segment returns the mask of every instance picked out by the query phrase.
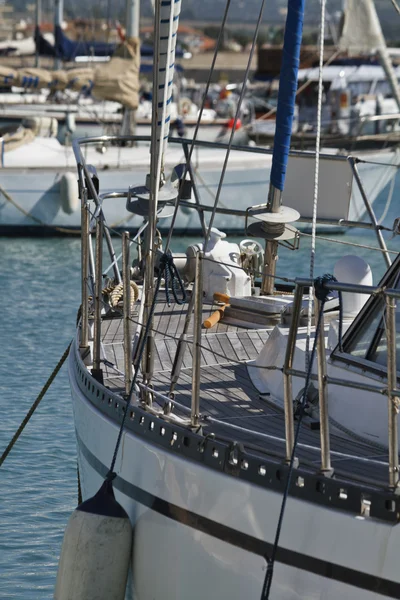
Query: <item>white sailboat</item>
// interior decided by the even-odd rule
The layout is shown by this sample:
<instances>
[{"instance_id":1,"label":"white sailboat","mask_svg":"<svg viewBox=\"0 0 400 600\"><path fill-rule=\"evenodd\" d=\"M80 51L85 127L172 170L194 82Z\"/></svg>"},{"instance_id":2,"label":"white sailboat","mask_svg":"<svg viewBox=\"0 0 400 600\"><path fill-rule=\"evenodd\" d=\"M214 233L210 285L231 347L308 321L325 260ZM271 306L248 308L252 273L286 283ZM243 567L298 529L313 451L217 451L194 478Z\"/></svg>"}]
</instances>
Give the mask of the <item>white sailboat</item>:
<instances>
[{"instance_id":1,"label":"white sailboat","mask_svg":"<svg viewBox=\"0 0 400 600\"><path fill-rule=\"evenodd\" d=\"M348 0L344 3L342 32L323 68L322 75L324 86L324 99L322 107L322 123L321 138L323 147L338 148L348 152L357 152L366 148L398 146L400 138L400 91L399 86L400 70L392 65L391 57L385 42L376 9L373 0ZM319 77L319 67L299 69L298 77L299 85L297 96L297 116L291 142L293 148L308 149L315 147L316 135L315 129L317 114L317 89ZM273 111L269 111L266 115L250 124L248 133L251 139L260 144L269 144L273 142L274 128L275 124Z\"/></svg>"},{"instance_id":2,"label":"white sailboat","mask_svg":"<svg viewBox=\"0 0 400 600\"><path fill-rule=\"evenodd\" d=\"M79 470L84 500L96 493L105 478L113 479L114 494L129 516L134 529L129 594L141 600L204 598L299 600L312 598L366 600L400 597L400 578L397 562L400 510L399 489L396 301L400 296L398 289L399 258L392 264L383 246L389 270L381 283L374 288L367 264L349 256L336 265L337 278L287 280L283 292L275 272L278 244L297 238L293 223L301 214L289 206L294 197L284 188L304 5L301 0L289 1L283 65L281 91L289 108L279 112L268 204L249 211L254 221L246 231L266 238L261 287L257 284L261 248L248 240L240 247L225 241L210 219L203 243L189 247L185 256L173 257L168 253L170 237L161 245L156 222L173 198L181 202L187 191L176 168L170 184L164 184L168 122L167 61L173 62L173 36L181 2L156 1L156 29L169 22L166 44L160 44L157 107L158 117L153 129L150 178L129 193L128 209L145 213L146 229L144 246L140 235L131 241L139 244L139 257L132 265L129 235L122 235L123 265L119 264L103 219L102 205L80 147L76 148L82 205L82 313L68 361L78 449ZM317 147L316 163L331 176L330 183L321 177L321 211L336 210L332 198L346 205L349 163L335 157L320 161ZM305 180L297 177L297 194L301 199L318 190L318 175ZM69 580L63 576L63 561L56 594L67 593ZM103 233L112 259L108 269L103 262ZM307 153L291 156L292 165L309 162ZM90 218L96 216L96 245ZM343 292L341 312L337 292ZM310 206L318 209L315 193ZM314 232L318 214L313 210ZM309 300L314 286L316 301ZM290 193L291 167L287 170Z\"/></svg>"}]
</instances>

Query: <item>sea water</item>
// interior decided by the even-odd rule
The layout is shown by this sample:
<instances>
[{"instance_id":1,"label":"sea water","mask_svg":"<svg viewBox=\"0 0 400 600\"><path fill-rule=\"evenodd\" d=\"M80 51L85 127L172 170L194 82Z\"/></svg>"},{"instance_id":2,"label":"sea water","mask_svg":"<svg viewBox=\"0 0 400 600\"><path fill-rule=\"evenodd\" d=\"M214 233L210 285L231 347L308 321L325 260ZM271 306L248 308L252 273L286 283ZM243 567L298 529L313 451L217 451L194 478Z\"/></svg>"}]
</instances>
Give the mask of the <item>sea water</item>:
<instances>
[{"instance_id":1,"label":"sea water","mask_svg":"<svg viewBox=\"0 0 400 600\"><path fill-rule=\"evenodd\" d=\"M77 504L77 472L74 428L66 363L61 370L0 470L0 599L32 600L52 598L58 560L64 529L70 514ZM6 446L61 357L74 334L77 311L80 304L80 242L78 238L0 238L1 330L0 355L0 454ZM310 238L302 238L300 250L280 249L277 273L286 277L309 276ZM339 243L332 245L322 241L317 244L315 275L331 272L336 259L355 250ZM360 248L355 253L368 259L372 267L376 283L386 268L381 253ZM365 230L334 238L339 242L353 242L377 246L374 234ZM195 240L180 238L173 243L173 250L182 251ZM399 238L395 238L388 243L393 250L399 249ZM398 216L394 204L390 216Z\"/></svg>"}]
</instances>

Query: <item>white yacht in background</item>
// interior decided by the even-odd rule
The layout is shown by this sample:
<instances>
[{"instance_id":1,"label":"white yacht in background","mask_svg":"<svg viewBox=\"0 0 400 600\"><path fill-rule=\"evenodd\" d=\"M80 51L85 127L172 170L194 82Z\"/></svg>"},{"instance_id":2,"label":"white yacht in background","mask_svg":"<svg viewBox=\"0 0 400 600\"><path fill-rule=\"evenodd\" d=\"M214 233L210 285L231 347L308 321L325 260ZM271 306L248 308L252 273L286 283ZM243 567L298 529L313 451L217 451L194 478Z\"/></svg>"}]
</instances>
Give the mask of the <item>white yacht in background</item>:
<instances>
[{"instance_id":1,"label":"white yacht in background","mask_svg":"<svg viewBox=\"0 0 400 600\"><path fill-rule=\"evenodd\" d=\"M35 138L32 133L31 139L20 140L17 148L2 154L0 193L1 204L0 219L0 235L56 235L80 230L81 221L80 202L72 147L61 145L55 137ZM101 195L106 195L118 189L121 196L104 202L104 212L110 226L114 229L135 231L142 222L142 215L126 214L126 198L129 188L144 180L149 166L149 136L138 138L135 147L122 146L123 140L105 137L84 146L87 163L95 167ZM248 206L256 205L267 195L272 163L272 150L265 148L256 154L253 147L244 147L231 153L221 194L219 211L214 224L229 232L243 232L243 217ZM354 162L359 174L362 191L349 170L345 205L341 205L330 225L340 229L342 221L361 221L365 216L364 192L372 205L397 175L398 154L391 149L378 153L365 153L360 155L361 163ZM212 209L225 154L223 146L200 141L196 143L196 158L193 162L193 176L195 180L199 203L204 206L206 214ZM176 222L177 231L190 234L199 232L201 228L196 209L188 205L179 209ZM183 161L192 141L177 138L167 151L165 156L166 166L171 168ZM290 159L290 193L296 194L298 183L305 175L303 164ZM294 197L294 206L300 210L303 221L308 223L313 215ZM329 180L331 154L323 156L324 174ZM172 218L166 218L159 224L162 232L168 231ZM313 165L311 160L305 163L308 177L312 172ZM338 159L345 162L354 159L343 156ZM52 127L52 120L45 127Z\"/></svg>"},{"instance_id":2,"label":"white yacht in background","mask_svg":"<svg viewBox=\"0 0 400 600\"><path fill-rule=\"evenodd\" d=\"M139 102L139 43L137 38L127 38L108 63L65 71L47 71L43 69L25 69L17 71L0 67L2 82L40 86L63 91L71 100L65 104L38 103L3 111L3 118L14 120L25 114L31 115L15 134L5 133L1 139L0 166L2 175L0 185L0 234L52 234L74 232L80 229L80 203L74 170L75 162L71 146L59 144L59 138L72 140L81 131L92 137L99 126L106 132L122 132L122 115L118 108L124 105L128 112L136 110L137 135L150 136L152 110L150 101ZM397 144L398 114L371 116L365 108L373 101L365 100L352 127L363 127L365 135L357 135L357 168L360 178L358 183L349 185L350 205L335 223L336 231L340 231L340 221L360 221L365 215L364 192L371 204L382 197L383 190L391 195L394 188L398 162ZM242 151L231 154L221 197L221 210L227 206L234 212L217 215L216 225L230 232L243 231L242 217L247 207L256 204L267 192L272 161L272 150L255 159L254 153ZM101 193L106 194L114 190L116 179L122 196L135 182L131 166L135 164L138 170L148 168L148 141L140 140L136 148L127 147L131 142L105 138L99 142L85 146L86 159L97 171ZM215 119L214 111L202 108L200 129L196 127L199 109L183 94L170 103L171 135L191 138L196 130L196 140L211 142L217 138L221 122ZM209 211L218 187L219 171L223 163L223 150L210 150L197 144L197 163L192 167L197 179L198 201ZM353 151L353 139L349 132L349 114L343 109L335 123L346 128L338 134L329 134L322 144L328 154L350 155ZM117 229L128 228L133 231L141 224L141 216L125 215L125 196L105 204L104 210L109 223ZM180 232L194 233L200 230L196 211L187 206L179 209L176 226ZM315 131L292 134L292 146L311 149L315 143ZM165 155L169 165L181 163L190 143L182 139L181 149L175 144L171 159ZM79 95L90 89L105 102L94 102L92 98L82 99L75 105L72 94ZM254 138L258 142L272 144L275 126L267 134L257 131ZM218 137L221 142L229 140L231 130L227 127L224 135ZM160 225L162 230L168 230L172 220L166 218ZM297 172L297 163L292 168L294 181L305 174ZM324 67L335 71L335 78L343 80L337 67ZM308 223L312 215L303 212L300 216ZM307 75L312 82L316 74L311 72ZM265 125L270 128L270 121L259 122ZM335 100L340 103L340 92Z\"/></svg>"},{"instance_id":3,"label":"white yacht in background","mask_svg":"<svg viewBox=\"0 0 400 600\"><path fill-rule=\"evenodd\" d=\"M127 594L141 600L224 598L232 600L307 600L311 598L371 600L400 597L398 560L400 505L399 487L396 301L399 295L399 257L392 264L370 203L364 194L365 208L389 270L380 284L373 287L369 266L357 256L345 256L336 263L335 276L314 278L315 249L310 257L310 278L291 280L277 268L279 244L291 245L296 262L297 221L306 214L312 217L314 246L316 223L347 218L352 180L358 180L357 161L339 157L292 153L287 165L304 7L302 0L289 1L281 78L277 130L270 174L268 150L247 148L248 164L231 146L198 150L190 142L183 162L168 144L168 67L174 60L174 41L182 2L155 1L155 28L160 37L155 76L154 125L147 165L130 172L132 189L122 192L128 214L145 221L133 239L122 233L122 265L104 217L109 205L120 196L120 176L114 176L115 193L105 195L85 157L86 143L75 143L82 211L82 302L78 327L69 354L69 368L81 485L84 501L96 494L106 479L133 526L132 553L128 545L116 562L106 556L105 569L96 569L98 545L88 538L84 545L85 570L76 565L73 578L68 570L68 542L62 550L55 598L78 588L83 598L123 564L130 565ZM228 155L240 179L253 161L270 187L258 194L257 207L243 191L242 202L247 207L242 244L230 243L214 225L222 210L235 216L231 193L221 198ZM196 204L204 232L203 241L174 256L168 251L177 221L174 217L165 240L158 233L165 215L186 209L190 198ZM204 166L206 175L211 163L222 167L209 215L204 213L192 169ZM103 239L111 256L109 266L103 262ZM78 508L83 519L89 506ZM265 252L255 238L265 239ZM125 588L126 571L118 578Z\"/></svg>"},{"instance_id":4,"label":"white yacht in background","mask_svg":"<svg viewBox=\"0 0 400 600\"><path fill-rule=\"evenodd\" d=\"M400 141L400 90L399 86L400 68L392 65L391 57L385 42L373 0L345 0L341 36L321 72L324 91L321 108L322 117L321 132L321 143L323 148L339 148L343 152L353 152L398 146ZM311 149L315 147L318 106L318 88L320 75L318 67L299 69L297 94L291 146L297 149ZM272 144L275 128L275 111L271 110L246 127L251 140L264 145Z\"/></svg>"}]
</instances>

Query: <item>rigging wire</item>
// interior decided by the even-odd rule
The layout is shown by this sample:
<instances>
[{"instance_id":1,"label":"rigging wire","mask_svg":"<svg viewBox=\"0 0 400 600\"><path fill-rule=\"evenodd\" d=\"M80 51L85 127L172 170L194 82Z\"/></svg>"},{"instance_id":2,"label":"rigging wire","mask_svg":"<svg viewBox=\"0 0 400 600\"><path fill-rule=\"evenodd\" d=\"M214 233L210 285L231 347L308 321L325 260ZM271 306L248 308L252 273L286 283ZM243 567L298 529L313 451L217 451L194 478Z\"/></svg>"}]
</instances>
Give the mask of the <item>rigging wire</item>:
<instances>
[{"instance_id":1,"label":"rigging wire","mask_svg":"<svg viewBox=\"0 0 400 600\"><path fill-rule=\"evenodd\" d=\"M161 175L163 168L163 162L168 136L163 134L169 129L170 116L168 106L172 96L172 90L169 79L171 70L174 66L174 58L175 52L173 27L177 26L179 17L180 5L179 0L164 2L160 0L155 5L155 44L154 55L156 62L154 66L153 93L153 116L151 142L151 172L149 225L147 229L147 261L144 293L145 297L146 323L139 344L134 366L134 372L125 410L118 434L110 467L105 479L112 481L116 475L114 471L116 459L122 438L128 407L135 389L136 381L140 371L141 362L150 339L154 313L163 274L166 281L165 291L169 302L168 279L170 275L173 295L178 304L177 290L174 284L174 276L177 275L182 294L182 304L185 300L186 293L178 272L173 265L173 259L167 249L161 258L158 275L154 286L154 263L155 253L153 247L156 224L156 215ZM163 18L163 8L169 6L169 24L167 45L161 43L161 27L167 23ZM159 76L160 72L165 72L165 77L161 85ZM162 89L162 103L158 100Z\"/></svg>"},{"instance_id":2,"label":"rigging wire","mask_svg":"<svg viewBox=\"0 0 400 600\"><path fill-rule=\"evenodd\" d=\"M391 2L397 13L400 14L400 8L396 1L397 0L391 0Z\"/></svg>"},{"instance_id":3,"label":"rigging wire","mask_svg":"<svg viewBox=\"0 0 400 600\"><path fill-rule=\"evenodd\" d=\"M204 242L204 248L206 248L211 232L224 180L231 149L236 128L237 120L238 122L241 107L247 86L249 73L255 49L266 0L262 0L256 25L253 36L253 39L245 72L242 86L239 98L237 104L236 111L230 135L227 149L215 199L213 210L210 219L207 233L206 234Z\"/></svg>"},{"instance_id":4,"label":"rigging wire","mask_svg":"<svg viewBox=\"0 0 400 600\"><path fill-rule=\"evenodd\" d=\"M211 81L220 47L224 37L224 30L230 6L231 0L226 0L225 9L218 36L210 68L208 77L199 112L198 117L189 150L187 158L185 162L185 169L183 175L183 181L185 180L188 172L196 142L199 129ZM179 207L179 203L181 195L181 189L180 189L176 200L174 210L168 235L165 246L166 251L169 249Z\"/></svg>"},{"instance_id":5,"label":"rigging wire","mask_svg":"<svg viewBox=\"0 0 400 600\"><path fill-rule=\"evenodd\" d=\"M361 159L357 158L356 162L359 163L367 164L371 164L381 166L385 166L392 167L398 169L400 169L400 163L391 163L375 161L370 160L366 159Z\"/></svg>"},{"instance_id":6,"label":"rigging wire","mask_svg":"<svg viewBox=\"0 0 400 600\"><path fill-rule=\"evenodd\" d=\"M164 259L161 263L160 268L157 278L148 315L142 336L139 342L139 346L134 365L133 366L133 376L129 393L126 399L126 405L120 427L112 459L109 470L106 476L107 480L111 481L115 478L116 474L114 471L116 460L122 437L129 405L135 389L137 378L140 372L140 366L145 350L150 331L152 328L153 318L156 307L157 299L161 284L161 280L168 263L168 254L163 254Z\"/></svg>"},{"instance_id":7,"label":"rigging wire","mask_svg":"<svg viewBox=\"0 0 400 600\"><path fill-rule=\"evenodd\" d=\"M311 375L316 351L317 343L320 332L324 305L328 296L328 292L324 286L324 280L331 280L331 276L327 275L319 278L314 281L315 294L320 301L320 308L318 316L313 345L306 370L306 375L305 384L303 390L293 444L288 470L286 483L281 505L274 542L270 557L268 561L267 569L261 597L261 600L268 600L270 593L274 570L274 566L276 558L286 505L291 484L294 466L296 450L299 442L299 436L303 417L305 413L304 409L307 401L307 395L311 379ZM326 0L322 0L323 5Z\"/></svg>"},{"instance_id":8,"label":"rigging wire","mask_svg":"<svg viewBox=\"0 0 400 600\"><path fill-rule=\"evenodd\" d=\"M393 250L385 250L381 248L358 243L341 240L334 239L332 238L328 238L318 235L318 241L324 241L329 242L334 244L345 245L362 249L374 250L383 253L387 252L394 255L398 255L399 253ZM304 232L299 232L301 237L312 237L312 234Z\"/></svg>"},{"instance_id":9,"label":"rigging wire","mask_svg":"<svg viewBox=\"0 0 400 600\"><path fill-rule=\"evenodd\" d=\"M310 269L309 273L310 279L314 279L314 273L316 246L316 235L317 215L319 184L319 165L320 153L321 131L322 108L323 86L323 60L324 46L325 24L325 14L326 0L321 0L319 39L320 43L319 62L318 94L317 113L317 129L316 133L315 164L314 192L313 203L312 226L310 261ZM312 322L313 302L313 295L310 290L308 305L308 311L305 358L305 368L307 372L310 355L310 346Z\"/></svg>"}]
</instances>

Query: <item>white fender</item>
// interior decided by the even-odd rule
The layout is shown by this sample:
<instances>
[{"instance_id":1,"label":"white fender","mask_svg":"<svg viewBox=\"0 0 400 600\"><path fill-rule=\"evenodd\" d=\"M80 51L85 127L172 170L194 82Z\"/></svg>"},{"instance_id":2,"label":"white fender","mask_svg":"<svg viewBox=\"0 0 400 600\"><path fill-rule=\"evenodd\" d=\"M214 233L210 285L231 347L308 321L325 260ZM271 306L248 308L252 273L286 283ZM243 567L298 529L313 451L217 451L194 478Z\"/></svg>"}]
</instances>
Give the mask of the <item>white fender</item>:
<instances>
[{"instance_id":1,"label":"white fender","mask_svg":"<svg viewBox=\"0 0 400 600\"><path fill-rule=\"evenodd\" d=\"M78 210L80 206L80 203L78 189L78 183L75 174L71 172L66 172L68 173L63 174L60 181L60 188L61 206L63 211L67 214L71 214Z\"/></svg>"},{"instance_id":2,"label":"white fender","mask_svg":"<svg viewBox=\"0 0 400 600\"><path fill-rule=\"evenodd\" d=\"M54 596L54 600L124 600L131 554L132 536L132 528L127 513L115 499L111 482L105 481L97 494L77 507L69 520L64 536L58 570Z\"/></svg>"}]
</instances>

